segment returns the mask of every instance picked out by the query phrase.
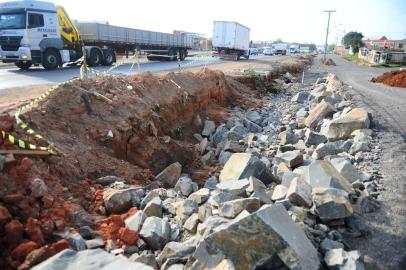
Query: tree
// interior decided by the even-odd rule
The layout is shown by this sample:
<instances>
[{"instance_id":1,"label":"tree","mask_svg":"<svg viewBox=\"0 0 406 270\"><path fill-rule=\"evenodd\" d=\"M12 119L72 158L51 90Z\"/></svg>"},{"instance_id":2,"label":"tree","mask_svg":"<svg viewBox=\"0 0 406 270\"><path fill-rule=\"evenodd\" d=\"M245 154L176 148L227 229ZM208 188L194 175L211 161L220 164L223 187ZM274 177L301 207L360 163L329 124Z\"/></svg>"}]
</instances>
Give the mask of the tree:
<instances>
[{"instance_id":1,"label":"tree","mask_svg":"<svg viewBox=\"0 0 406 270\"><path fill-rule=\"evenodd\" d=\"M328 52L331 52L335 50L336 45L334 44L329 44L328 47Z\"/></svg>"},{"instance_id":2,"label":"tree","mask_svg":"<svg viewBox=\"0 0 406 270\"><path fill-rule=\"evenodd\" d=\"M282 39L279 38L275 40L272 42L274 44L283 43Z\"/></svg>"},{"instance_id":3,"label":"tree","mask_svg":"<svg viewBox=\"0 0 406 270\"><path fill-rule=\"evenodd\" d=\"M351 46L353 50L354 53L358 53L359 49L359 48L363 46L362 38L364 37L362 33L353 31L348 33L344 36L344 37L343 41L345 46L349 47Z\"/></svg>"},{"instance_id":4,"label":"tree","mask_svg":"<svg viewBox=\"0 0 406 270\"><path fill-rule=\"evenodd\" d=\"M317 46L313 43L312 42L309 46L309 50L312 51L316 51L317 50Z\"/></svg>"}]
</instances>

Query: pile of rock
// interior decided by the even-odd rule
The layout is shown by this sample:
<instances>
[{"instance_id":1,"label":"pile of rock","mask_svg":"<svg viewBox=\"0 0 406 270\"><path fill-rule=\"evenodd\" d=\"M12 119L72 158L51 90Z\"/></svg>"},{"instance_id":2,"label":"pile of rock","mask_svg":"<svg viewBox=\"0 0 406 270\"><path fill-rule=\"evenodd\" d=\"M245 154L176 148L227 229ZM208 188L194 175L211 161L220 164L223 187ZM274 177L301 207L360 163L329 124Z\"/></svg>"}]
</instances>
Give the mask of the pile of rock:
<instances>
[{"instance_id":1,"label":"pile of rock","mask_svg":"<svg viewBox=\"0 0 406 270\"><path fill-rule=\"evenodd\" d=\"M359 252L350 249L344 240L346 236L358 237L367 233L368 229L362 221L362 213L369 211L372 198L376 196L376 186L373 180L375 174L369 174L359 170L359 164L371 149L379 149L372 139L371 121L369 113L360 108L353 108L349 97L340 81L332 74L312 85L299 88L297 84L291 84L286 93L263 98L266 104L260 111L235 109L226 123L217 125L212 121L206 119L202 133L194 135L198 141L196 148L201 154L202 164L224 164L219 176L210 176L201 188L186 174L182 174L182 166L178 163L171 164L157 176L154 184L161 187L150 191L125 185L120 179L109 177L97 180L106 186L103 193L104 205L109 214L124 213L134 207L138 209L124 219L120 232L124 232L133 240L118 248L112 241L105 243L101 239L83 240L85 231L77 233L70 231L61 236L69 241L76 251L64 250L33 269L71 268L132 267L136 269L295 269L364 269Z\"/></svg>"}]
</instances>

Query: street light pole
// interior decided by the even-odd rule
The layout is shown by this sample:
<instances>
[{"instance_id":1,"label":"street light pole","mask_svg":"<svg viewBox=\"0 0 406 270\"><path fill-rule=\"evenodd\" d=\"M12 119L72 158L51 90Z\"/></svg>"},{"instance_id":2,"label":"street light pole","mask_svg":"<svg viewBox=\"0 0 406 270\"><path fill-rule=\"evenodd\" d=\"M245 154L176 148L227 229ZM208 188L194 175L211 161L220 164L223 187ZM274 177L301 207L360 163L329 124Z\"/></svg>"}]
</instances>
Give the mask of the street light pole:
<instances>
[{"instance_id":1,"label":"street light pole","mask_svg":"<svg viewBox=\"0 0 406 270\"><path fill-rule=\"evenodd\" d=\"M327 45L328 39L329 29L330 23L330 19L331 13L336 12L336 10L326 10L323 12L327 12L328 14L328 21L326 33L325 47L324 54L324 61L326 61L327 48L328 44Z\"/></svg>"}]
</instances>

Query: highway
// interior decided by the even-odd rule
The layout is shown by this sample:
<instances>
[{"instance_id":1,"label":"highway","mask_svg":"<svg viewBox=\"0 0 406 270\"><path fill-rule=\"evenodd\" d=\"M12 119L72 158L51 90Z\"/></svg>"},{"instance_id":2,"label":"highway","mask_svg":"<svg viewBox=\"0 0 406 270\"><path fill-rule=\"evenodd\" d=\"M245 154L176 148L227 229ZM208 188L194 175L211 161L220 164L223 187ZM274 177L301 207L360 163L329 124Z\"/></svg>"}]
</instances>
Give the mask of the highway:
<instances>
[{"instance_id":1,"label":"highway","mask_svg":"<svg viewBox=\"0 0 406 270\"><path fill-rule=\"evenodd\" d=\"M29 86L51 84L62 82L72 78L80 76L80 71L79 67L65 67L51 71L46 70L41 67L34 67L27 71L21 70L16 67L2 67L0 70L0 91L6 89ZM126 75L149 71L154 72L174 70L178 68L178 63L175 61L170 61L166 62L141 62L139 71L137 64L125 64L115 69L110 73L114 74L126 74ZM196 67L220 63L224 61L217 58L205 57L191 57L181 62L181 67L184 68ZM110 67L99 67L95 68L100 72L106 71Z\"/></svg>"}]
</instances>

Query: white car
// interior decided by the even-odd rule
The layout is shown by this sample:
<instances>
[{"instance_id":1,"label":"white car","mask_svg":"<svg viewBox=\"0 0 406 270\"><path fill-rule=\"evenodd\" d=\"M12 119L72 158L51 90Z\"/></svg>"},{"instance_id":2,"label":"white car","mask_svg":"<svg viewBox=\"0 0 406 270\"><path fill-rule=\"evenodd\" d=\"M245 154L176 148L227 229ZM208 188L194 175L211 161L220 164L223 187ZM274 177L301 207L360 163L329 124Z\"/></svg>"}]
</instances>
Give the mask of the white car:
<instances>
[{"instance_id":1,"label":"white car","mask_svg":"<svg viewBox=\"0 0 406 270\"><path fill-rule=\"evenodd\" d=\"M263 54L266 55L273 55L275 54L275 50L273 48L267 47L263 49Z\"/></svg>"}]
</instances>

